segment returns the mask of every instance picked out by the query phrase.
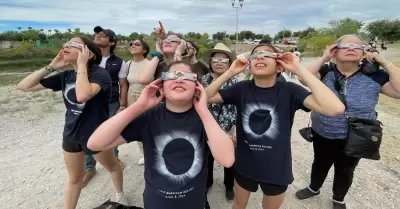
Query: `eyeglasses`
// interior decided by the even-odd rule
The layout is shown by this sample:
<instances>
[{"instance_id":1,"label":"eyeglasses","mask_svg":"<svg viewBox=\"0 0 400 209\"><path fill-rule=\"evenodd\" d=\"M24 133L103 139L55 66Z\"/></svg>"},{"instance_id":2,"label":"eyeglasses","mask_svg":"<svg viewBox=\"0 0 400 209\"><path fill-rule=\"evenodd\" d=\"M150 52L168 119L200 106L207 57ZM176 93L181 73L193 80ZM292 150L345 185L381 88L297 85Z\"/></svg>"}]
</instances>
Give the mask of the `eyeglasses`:
<instances>
[{"instance_id":1,"label":"eyeglasses","mask_svg":"<svg viewBox=\"0 0 400 209\"><path fill-rule=\"evenodd\" d=\"M254 52L251 56L250 54L249 60L253 60L258 58L259 57L266 57L275 58L276 60L277 56L277 53L272 52L268 51L257 51L259 52Z\"/></svg>"},{"instance_id":2,"label":"eyeglasses","mask_svg":"<svg viewBox=\"0 0 400 209\"><path fill-rule=\"evenodd\" d=\"M73 41L69 41L63 44L63 48L67 48L71 47L78 48L82 48L83 46L83 44L78 42Z\"/></svg>"},{"instance_id":3,"label":"eyeglasses","mask_svg":"<svg viewBox=\"0 0 400 209\"><path fill-rule=\"evenodd\" d=\"M196 81L197 79L197 74L195 73L191 73L178 71L175 71L171 72L162 72L162 76L161 77L163 81L168 80L178 80L176 79L180 78L184 80Z\"/></svg>"},{"instance_id":4,"label":"eyeglasses","mask_svg":"<svg viewBox=\"0 0 400 209\"><path fill-rule=\"evenodd\" d=\"M129 46L141 46L141 43L139 42L134 42L129 44L131 45Z\"/></svg>"},{"instance_id":5,"label":"eyeglasses","mask_svg":"<svg viewBox=\"0 0 400 209\"><path fill-rule=\"evenodd\" d=\"M211 60L212 63L223 63L228 64L229 62L229 58L220 58L212 57Z\"/></svg>"},{"instance_id":6,"label":"eyeglasses","mask_svg":"<svg viewBox=\"0 0 400 209\"><path fill-rule=\"evenodd\" d=\"M353 43L348 43L344 44L342 43L338 43L337 48L342 49L350 48L353 49L362 49L362 50L366 48L366 45Z\"/></svg>"},{"instance_id":7,"label":"eyeglasses","mask_svg":"<svg viewBox=\"0 0 400 209\"><path fill-rule=\"evenodd\" d=\"M166 38L168 39L165 39L161 42L164 43L176 43L180 42L180 39Z\"/></svg>"}]
</instances>

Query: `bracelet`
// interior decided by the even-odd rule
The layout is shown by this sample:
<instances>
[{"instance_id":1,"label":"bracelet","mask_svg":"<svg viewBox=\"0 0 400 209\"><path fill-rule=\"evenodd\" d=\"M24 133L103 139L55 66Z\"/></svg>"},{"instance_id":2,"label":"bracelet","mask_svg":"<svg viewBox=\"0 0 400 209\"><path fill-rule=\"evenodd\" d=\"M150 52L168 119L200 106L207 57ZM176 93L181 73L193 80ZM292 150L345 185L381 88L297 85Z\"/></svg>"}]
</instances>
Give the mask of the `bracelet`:
<instances>
[{"instance_id":1,"label":"bracelet","mask_svg":"<svg viewBox=\"0 0 400 209\"><path fill-rule=\"evenodd\" d=\"M50 73L54 72L56 70L49 65L47 65L43 68Z\"/></svg>"},{"instance_id":2,"label":"bracelet","mask_svg":"<svg viewBox=\"0 0 400 209\"><path fill-rule=\"evenodd\" d=\"M122 110L126 109L126 106L120 106L119 109L123 109Z\"/></svg>"}]
</instances>

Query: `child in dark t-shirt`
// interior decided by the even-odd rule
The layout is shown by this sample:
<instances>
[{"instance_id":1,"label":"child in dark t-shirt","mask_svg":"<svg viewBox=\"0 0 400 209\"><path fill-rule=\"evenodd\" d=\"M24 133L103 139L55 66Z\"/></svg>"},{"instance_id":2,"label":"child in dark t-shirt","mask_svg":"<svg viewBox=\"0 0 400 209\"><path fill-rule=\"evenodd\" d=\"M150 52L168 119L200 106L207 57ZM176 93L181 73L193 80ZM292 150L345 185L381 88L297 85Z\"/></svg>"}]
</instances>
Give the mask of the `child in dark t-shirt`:
<instances>
[{"instance_id":1,"label":"child in dark t-shirt","mask_svg":"<svg viewBox=\"0 0 400 209\"><path fill-rule=\"evenodd\" d=\"M231 65L230 69L213 82L206 90L210 103L223 103L236 105L238 114L236 122L237 147L235 155L235 166L236 176L234 208L246 208L250 192L256 192L259 185L264 193L263 208L279 208L283 201L288 185L293 182L291 151L291 133L295 112L300 109L307 111L312 110L328 115L338 115L344 111L344 106L336 96L323 84L305 68L301 65L296 57L291 53L280 54L276 48L269 44L259 44L253 50L249 60L237 60ZM308 83L312 93L299 85L292 82L277 82L277 76L284 68L297 75ZM221 86L232 77L242 72L249 65L253 79L239 82L229 88L220 90Z\"/></svg>"},{"instance_id":2,"label":"child in dark t-shirt","mask_svg":"<svg viewBox=\"0 0 400 209\"><path fill-rule=\"evenodd\" d=\"M192 71L189 65L182 62L175 62L168 67L168 71L162 73L162 80L158 79L144 88L138 100L125 110L102 124L89 139L88 147L95 150L106 150L121 144L134 141L143 141L145 164L145 172L144 209L204 209L206 202L207 156L207 142L216 161L226 167L231 167L234 161L234 145L230 137L220 127L207 107L207 96L204 89L197 79L198 75ZM160 92L160 96L156 97L156 92ZM160 102L165 98L165 103Z\"/></svg>"}]
</instances>

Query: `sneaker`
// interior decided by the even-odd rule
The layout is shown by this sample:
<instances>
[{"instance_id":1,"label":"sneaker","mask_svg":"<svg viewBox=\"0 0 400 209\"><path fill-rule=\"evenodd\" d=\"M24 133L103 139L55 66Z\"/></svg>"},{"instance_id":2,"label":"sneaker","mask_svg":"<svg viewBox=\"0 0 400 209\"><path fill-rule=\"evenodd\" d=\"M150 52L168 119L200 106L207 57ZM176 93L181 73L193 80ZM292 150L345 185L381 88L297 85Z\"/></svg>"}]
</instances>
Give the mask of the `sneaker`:
<instances>
[{"instance_id":1,"label":"sneaker","mask_svg":"<svg viewBox=\"0 0 400 209\"><path fill-rule=\"evenodd\" d=\"M120 165L122 170L124 169L124 164L118 157L117 159Z\"/></svg>"},{"instance_id":2,"label":"sneaker","mask_svg":"<svg viewBox=\"0 0 400 209\"><path fill-rule=\"evenodd\" d=\"M233 201L235 194L235 193L233 188L226 188L226 195L227 201Z\"/></svg>"},{"instance_id":3,"label":"sneaker","mask_svg":"<svg viewBox=\"0 0 400 209\"><path fill-rule=\"evenodd\" d=\"M128 202L127 197L123 194L119 196L118 194L116 197L116 202L125 206L128 206Z\"/></svg>"},{"instance_id":4,"label":"sneaker","mask_svg":"<svg viewBox=\"0 0 400 209\"><path fill-rule=\"evenodd\" d=\"M140 158L140 160L138 162L139 165L144 165L144 157Z\"/></svg>"},{"instance_id":5,"label":"sneaker","mask_svg":"<svg viewBox=\"0 0 400 209\"><path fill-rule=\"evenodd\" d=\"M302 200L308 199L314 196L316 196L320 194L320 191L315 192L313 191L308 187L303 189L302 189L296 192L295 195L297 199Z\"/></svg>"},{"instance_id":6,"label":"sneaker","mask_svg":"<svg viewBox=\"0 0 400 209\"><path fill-rule=\"evenodd\" d=\"M333 201L333 209L346 209L346 204L343 202L341 203Z\"/></svg>"},{"instance_id":7,"label":"sneaker","mask_svg":"<svg viewBox=\"0 0 400 209\"><path fill-rule=\"evenodd\" d=\"M90 180L94 177L97 172L96 173L96 168L92 169L91 169L87 171L86 172L82 181L83 185L83 188L88 184Z\"/></svg>"}]
</instances>

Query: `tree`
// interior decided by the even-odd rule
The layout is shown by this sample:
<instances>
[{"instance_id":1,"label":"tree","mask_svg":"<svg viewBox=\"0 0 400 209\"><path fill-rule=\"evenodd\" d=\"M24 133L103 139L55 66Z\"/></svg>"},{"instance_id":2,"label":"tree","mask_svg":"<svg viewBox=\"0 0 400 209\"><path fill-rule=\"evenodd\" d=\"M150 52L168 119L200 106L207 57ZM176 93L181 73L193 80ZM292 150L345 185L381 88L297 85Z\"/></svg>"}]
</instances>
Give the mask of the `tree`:
<instances>
[{"instance_id":1,"label":"tree","mask_svg":"<svg viewBox=\"0 0 400 209\"><path fill-rule=\"evenodd\" d=\"M358 34L364 24L360 21L355 20L348 17L343 19L337 20L333 20L328 23L330 27L332 34L338 37L348 34Z\"/></svg>"},{"instance_id":2,"label":"tree","mask_svg":"<svg viewBox=\"0 0 400 209\"><path fill-rule=\"evenodd\" d=\"M281 40L285 38L292 37L292 31L287 29L283 30L282 30L277 33L274 38L274 40Z\"/></svg>"},{"instance_id":3,"label":"tree","mask_svg":"<svg viewBox=\"0 0 400 209\"><path fill-rule=\"evenodd\" d=\"M239 40L245 40L243 39L250 40L254 40L256 38L256 34L251 31L241 31L239 34Z\"/></svg>"},{"instance_id":4,"label":"tree","mask_svg":"<svg viewBox=\"0 0 400 209\"><path fill-rule=\"evenodd\" d=\"M80 34L80 28L75 28L74 31L75 34Z\"/></svg>"},{"instance_id":5,"label":"tree","mask_svg":"<svg viewBox=\"0 0 400 209\"><path fill-rule=\"evenodd\" d=\"M67 29L67 30L70 34L72 31L71 29Z\"/></svg>"},{"instance_id":6,"label":"tree","mask_svg":"<svg viewBox=\"0 0 400 209\"><path fill-rule=\"evenodd\" d=\"M366 26L366 30L367 30L369 34L371 39L377 37L382 40L389 41L389 42L394 41L400 40L400 20L393 20L386 19L382 20L378 20L370 23Z\"/></svg>"},{"instance_id":7,"label":"tree","mask_svg":"<svg viewBox=\"0 0 400 209\"><path fill-rule=\"evenodd\" d=\"M206 40L210 39L209 38L209 34L207 33L203 33L201 37L201 39Z\"/></svg>"},{"instance_id":8,"label":"tree","mask_svg":"<svg viewBox=\"0 0 400 209\"><path fill-rule=\"evenodd\" d=\"M212 38L214 40L225 40L223 39L227 36L226 32L218 32L214 34L213 33Z\"/></svg>"},{"instance_id":9,"label":"tree","mask_svg":"<svg viewBox=\"0 0 400 209\"><path fill-rule=\"evenodd\" d=\"M269 34L265 34L264 36L263 34L262 40L267 40L268 42L272 42L272 38Z\"/></svg>"},{"instance_id":10,"label":"tree","mask_svg":"<svg viewBox=\"0 0 400 209\"><path fill-rule=\"evenodd\" d=\"M32 30L32 27L28 27L28 30Z\"/></svg>"},{"instance_id":11,"label":"tree","mask_svg":"<svg viewBox=\"0 0 400 209\"><path fill-rule=\"evenodd\" d=\"M19 32L21 32L22 28L23 27L18 27Z\"/></svg>"}]
</instances>

